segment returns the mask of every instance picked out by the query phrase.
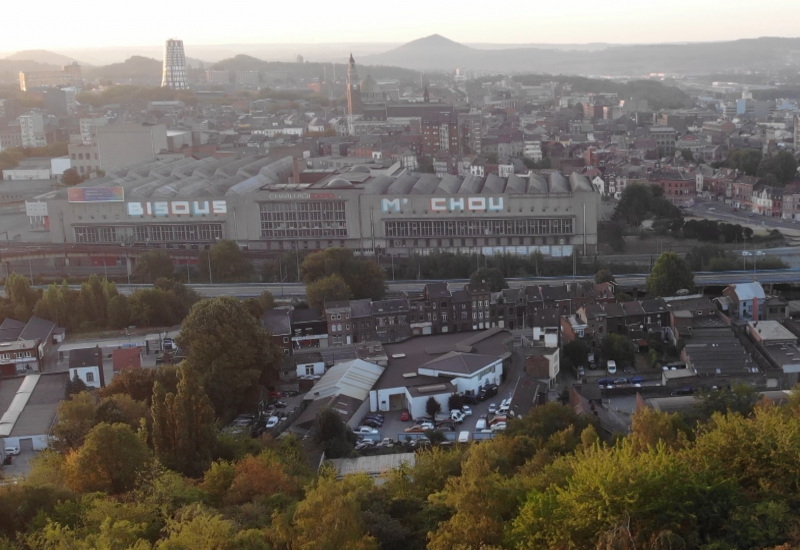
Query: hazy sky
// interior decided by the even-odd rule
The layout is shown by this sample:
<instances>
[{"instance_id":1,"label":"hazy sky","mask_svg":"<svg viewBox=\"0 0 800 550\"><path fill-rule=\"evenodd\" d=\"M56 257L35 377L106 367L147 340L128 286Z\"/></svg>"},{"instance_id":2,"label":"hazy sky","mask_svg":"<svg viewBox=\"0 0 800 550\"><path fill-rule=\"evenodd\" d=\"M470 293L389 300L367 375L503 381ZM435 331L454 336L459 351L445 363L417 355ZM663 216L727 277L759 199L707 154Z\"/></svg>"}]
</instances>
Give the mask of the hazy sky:
<instances>
[{"instance_id":1,"label":"hazy sky","mask_svg":"<svg viewBox=\"0 0 800 550\"><path fill-rule=\"evenodd\" d=\"M184 39L190 56L190 44L407 42L436 32L459 42L544 43L576 43L599 42L627 43L722 40L763 36L800 36L800 0L605 0L575 0L548 2L543 0L404 0L396 3L383 0L328 0L239 2L160 0L138 0L131 2L84 0L39 0L13 3L13 9L4 10L5 22L0 38L0 53L28 49L61 49L156 45L171 37Z\"/></svg>"}]
</instances>

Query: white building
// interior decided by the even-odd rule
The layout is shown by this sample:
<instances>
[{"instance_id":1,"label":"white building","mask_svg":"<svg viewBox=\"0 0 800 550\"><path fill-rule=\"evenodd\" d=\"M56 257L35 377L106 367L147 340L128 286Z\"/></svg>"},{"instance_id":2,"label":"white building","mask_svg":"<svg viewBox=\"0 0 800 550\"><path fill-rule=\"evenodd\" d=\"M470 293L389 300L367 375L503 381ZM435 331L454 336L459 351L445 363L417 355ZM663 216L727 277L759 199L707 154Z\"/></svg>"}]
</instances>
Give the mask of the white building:
<instances>
[{"instance_id":1,"label":"white building","mask_svg":"<svg viewBox=\"0 0 800 550\"><path fill-rule=\"evenodd\" d=\"M18 117L21 132L22 142L22 146L26 148L38 147L42 147L47 145L44 128L44 118L41 112L32 111Z\"/></svg>"},{"instance_id":2,"label":"white building","mask_svg":"<svg viewBox=\"0 0 800 550\"><path fill-rule=\"evenodd\" d=\"M189 88L188 84L186 60L184 49L184 45L182 40L168 39L165 44L163 63L162 83L161 86L173 89L184 90Z\"/></svg>"}]
</instances>

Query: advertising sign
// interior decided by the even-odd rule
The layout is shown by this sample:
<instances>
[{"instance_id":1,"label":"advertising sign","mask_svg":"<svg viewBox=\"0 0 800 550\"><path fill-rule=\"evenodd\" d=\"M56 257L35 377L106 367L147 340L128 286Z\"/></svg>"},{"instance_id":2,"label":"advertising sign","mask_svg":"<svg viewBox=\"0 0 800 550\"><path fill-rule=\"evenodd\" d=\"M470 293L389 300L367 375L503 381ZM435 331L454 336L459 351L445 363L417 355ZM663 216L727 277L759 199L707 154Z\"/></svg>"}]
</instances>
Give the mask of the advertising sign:
<instances>
[{"instance_id":1,"label":"advertising sign","mask_svg":"<svg viewBox=\"0 0 800 550\"><path fill-rule=\"evenodd\" d=\"M167 201L145 202L131 202L127 203L127 212L129 216L152 216L156 217L165 216L188 216L186 217L205 215L223 215L227 214L227 205L225 200L216 200L212 201L204 200L200 201Z\"/></svg>"},{"instance_id":2,"label":"advertising sign","mask_svg":"<svg viewBox=\"0 0 800 550\"><path fill-rule=\"evenodd\" d=\"M124 202L124 188L120 186L114 186L112 187L73 187L67 189L68 199L69 203L113 202Z\"/></svg>"}]
</instances>

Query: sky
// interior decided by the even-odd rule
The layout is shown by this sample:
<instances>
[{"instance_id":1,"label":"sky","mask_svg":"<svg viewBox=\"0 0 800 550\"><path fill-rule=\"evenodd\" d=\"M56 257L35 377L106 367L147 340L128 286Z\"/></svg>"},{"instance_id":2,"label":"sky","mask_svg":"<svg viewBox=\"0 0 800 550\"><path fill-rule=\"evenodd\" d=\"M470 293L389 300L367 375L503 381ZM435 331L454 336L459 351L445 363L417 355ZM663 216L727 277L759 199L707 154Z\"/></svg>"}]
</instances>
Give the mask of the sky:
<instances>
[{"instance_id":1,"label":"sky","mask_svg":"<svg viewBox=\"0 0 800 550\"><path fill-rule=\"evenodd\" d=\"M14 3L13 10L4 10L6 20L0 35L0 53L31 49L46 49L58 52L65 49L163 45L165 38L183 38L189 55L190 44L245 44L376 43L402 43L436 33L461 43L638 43L714 41L763 36L800 37L800 0L604 0L575 0L550 2L543 0L459 0L404 0L398 3L384 0L307 0L295 3L283 0L249 1L228 3L209 0L137 0L133 2L86 0L40 0Z\"/></svg>"}]
</instances>

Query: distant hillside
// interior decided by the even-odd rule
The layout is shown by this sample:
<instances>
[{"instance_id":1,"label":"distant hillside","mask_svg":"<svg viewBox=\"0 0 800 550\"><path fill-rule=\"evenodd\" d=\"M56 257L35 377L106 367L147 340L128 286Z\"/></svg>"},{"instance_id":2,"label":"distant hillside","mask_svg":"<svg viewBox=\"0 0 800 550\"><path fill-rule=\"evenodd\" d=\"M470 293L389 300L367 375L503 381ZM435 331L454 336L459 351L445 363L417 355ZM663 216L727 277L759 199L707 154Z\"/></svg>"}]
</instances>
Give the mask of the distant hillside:
<instances>
[{"instance_id":1,"label":"distant hillside","mask_svg":"<svg viewBox=\"0 0 800 550\"><path fill-rule=\"evenodd\" d=\"M347 65L343 63L334 64L330 63L301 63L266 61L247 55L238 55L234 57L217 62L211 67L215 70L244 71L248 70L264 72L281 73L286 73L288 79L306 79L323 78L331 80L335 71L337 79L341 79L346 75ZM365 67L357 60L359 67L359 77L363 79L368 73L376 79L397 79L404 82L416 82L419 78L419 72L395 66L377 66Z\"/></svg>"},{"instance_id":2,"label":"distant hillside","mask_svg":"<svg viewBox=\"0 0 800 550\"><path fill-rule=\"evenodd\" d=\"M0 83L12 84L19 85L19 71L39 71L60 70L60 66L39 63L34 61L26 60L16 60L0 59Z\"/></svg>"},{"instance_id":3,"label":"distant hillside","mask_svg":"<svg viewBox=\"0 0 800 550\"><path fill-rule=\"evenodd\" d=\"M109 79L118 82L132 81L143 82L160 82L162 70L162 62L151 58L139 56L132 56L123 62L94 68L85 72L86 76L92 78L100 78Z\"/></svg>"},{"instance_id":4,"label":"distant hillside","mask_svg":"<svg viewBox=\"0 0 800 550\"><path fill-rule=\"evenodd\" d=\"M10 60L21 61L28 60L43 64L53 65L59 67L76 62L77 60L67 56L46 50L25 50L17 52L6 57L5 59ZM82 65L84 63L77 62Z\"/></svg>"},{"instance_id":5,"label":"distant hillside","mask_svg":"<svg viewBox=\"0 0 800 550\"><path fill-rule=\"evenodd\" d=\"M796 65L800 48L800 38L764 38L708 43L610 46L594 51L559 50L531 47L518 47L499 49L480 49L467 47L437 35L432 35L377 55L365 56L358 61L365 64L387 64L419 70L451 70L458 68L504 72L544 72L558 74L621 75L638 75L656 72L685 73L703 73L742 69L765 69L785 67L787 63Z\"/></svg>"}]
</instances>

